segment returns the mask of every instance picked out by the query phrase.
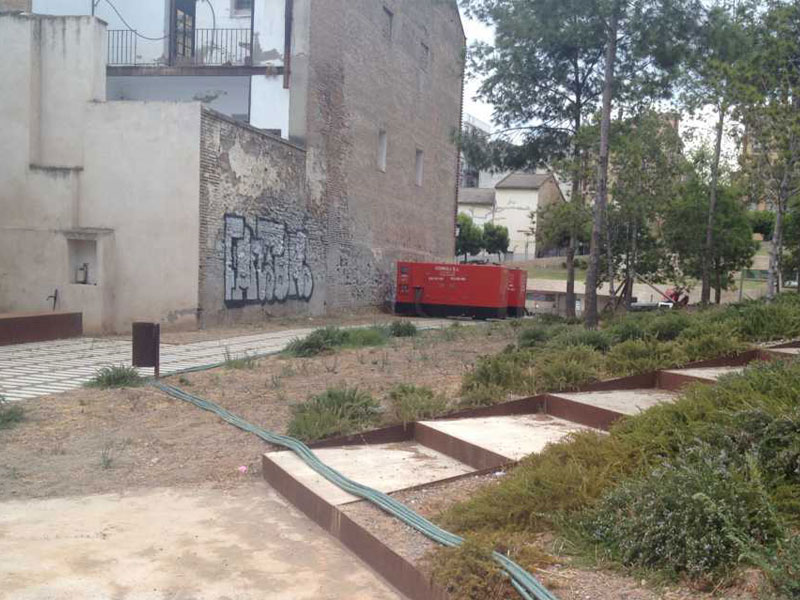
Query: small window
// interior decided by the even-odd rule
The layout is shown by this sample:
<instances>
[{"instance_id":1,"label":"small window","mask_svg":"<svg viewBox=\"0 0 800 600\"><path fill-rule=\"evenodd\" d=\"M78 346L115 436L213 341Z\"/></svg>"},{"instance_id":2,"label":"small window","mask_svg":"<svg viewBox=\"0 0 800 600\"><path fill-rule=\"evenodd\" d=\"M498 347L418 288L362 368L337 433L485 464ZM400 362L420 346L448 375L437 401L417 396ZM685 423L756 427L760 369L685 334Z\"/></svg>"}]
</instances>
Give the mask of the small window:
<instances>
[{"instance_id":1,"label":"small window","mask_svg":"<svg viewBox=\"0 0 800 600\"><path fill-rule=\"evenodd\" d=\"M430 50L428 45L423 42L420 44L419 57L419 65L422 70L427 71L429 63L430 57Z\"/></svg>"},{"instance_id":2,"label":"small window","mask_svg":"<svg viewBox=\"0 0 800 600\"><path fill-rule=\"evenodd\" d=\"M418 149L416 150L415 165L415 178L417 186L422 186L423 181L424 169L424 154L423 150Z\"/></svg>"},{"instance_id":3,"label":"small window","mask_svg":"<svg viewBox=\"0 0 800 600\"><path fill-rule=\"evenodd\" d=\"M234 13L247 13L252 12L253 0L233 0L233 9Z\"/></svg>"},{"instance_id":4,"label":"small window","mask_svg":"<svg viewBox=\"0 0 800 600\"><path fill-rule=\"evenodd\" d=\"M391 40L393 35L393 23L394 13L386 7L383 7L383 34L386 39Z\"/></svg>"},{"instance_id":5,"label":"small window","mask_svg":"<svg viewBox=\"0 0 800 600\"><path fill-rule=\"evenodd\" d=\"M384 130L380 130L378 136L377 166L379 170L384 172L386 171L387 153L387 132Z\"/></svg>"}]
</instances>

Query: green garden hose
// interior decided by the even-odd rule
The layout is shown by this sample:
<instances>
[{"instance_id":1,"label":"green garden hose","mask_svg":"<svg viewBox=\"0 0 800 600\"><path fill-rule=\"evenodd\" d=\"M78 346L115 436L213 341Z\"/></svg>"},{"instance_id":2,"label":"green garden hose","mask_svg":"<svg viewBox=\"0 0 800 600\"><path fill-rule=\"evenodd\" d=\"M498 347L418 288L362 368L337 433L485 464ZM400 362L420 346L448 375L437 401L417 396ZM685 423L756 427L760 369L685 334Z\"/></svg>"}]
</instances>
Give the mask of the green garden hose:
<instances>
[{"instance_id":1,"label":"green garden hose","mask_svg":"<svg viewBox=\"0 0 800 600\"><path fill-rule=\"evenodd\" d=\"M195 396L175 387L155 380L152 385L169 395L217 415L225 421L245 431L255 434L268 443L284 447L292 451L311 468L326 479L348 493L369 501L437 543L450 547L462 545L464 539L441 528L386 494L351 480L325 464L302 442L292 437L273 433L250 423L213 402ZM493 552L493 559L500 564L510 578L513 586L524 600L558 600L537 579L508 557L498 552Z\"/></svg>"}]
</instances>

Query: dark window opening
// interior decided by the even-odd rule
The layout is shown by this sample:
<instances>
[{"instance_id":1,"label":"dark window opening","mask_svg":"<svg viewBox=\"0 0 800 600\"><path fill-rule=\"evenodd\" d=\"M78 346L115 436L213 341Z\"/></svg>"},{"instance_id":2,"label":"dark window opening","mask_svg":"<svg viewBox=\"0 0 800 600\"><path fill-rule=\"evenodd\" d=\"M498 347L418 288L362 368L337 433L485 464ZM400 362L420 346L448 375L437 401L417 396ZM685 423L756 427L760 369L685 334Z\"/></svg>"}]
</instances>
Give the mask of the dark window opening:
<instances>
[{"instance_id":1,"label":"dark window opening","mask_svg":"<svg viewBox=\"0 0 800 600\"><path fill-rule=\"evenodd\" d=\"M234 11L251 11L253 4L253 0L234 0Z\"/></svg>"},{"instance_id":2,"label":"dark window opening","mask_svg":"<svg viewBox=\"0 0 800 600\"><path fill-rule=\"evenodd\" d=\"M383 7L383 34L385 38L391 40L393 33L393 21L394 15L392 11L385 7Z\"/></svg>"},{"instance_id":3,"label":"dark window opening","mask_svg":"<svg viewBox=\"0 0 800 600\"><path fill-rule=\"evenodd\" d=\"M174 55L178 58L192 58L194 54L195 22L195 2L191 0L176 0L175 5L175 27L173 43Z\"/></svg>"}]
</instances>

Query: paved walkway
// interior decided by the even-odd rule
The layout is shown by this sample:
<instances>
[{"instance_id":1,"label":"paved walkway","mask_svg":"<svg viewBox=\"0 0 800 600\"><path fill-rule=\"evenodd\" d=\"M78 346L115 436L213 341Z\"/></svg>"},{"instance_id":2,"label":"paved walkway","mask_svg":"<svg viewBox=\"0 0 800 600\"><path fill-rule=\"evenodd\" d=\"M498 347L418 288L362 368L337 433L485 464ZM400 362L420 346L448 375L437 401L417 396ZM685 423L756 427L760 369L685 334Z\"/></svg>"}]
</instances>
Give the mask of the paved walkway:
<instances>
[{"instance_id":1,"label":"paved walkway","mask_svg":"<svg viewBox=\"0 0 800 600\"><path fill-rule=\"evenodd\" d=\"M105 366L131 364L132 344L129 340L93 338L72 339L6 346L0 346L0 394L10 401L22 400L67 391L79 387L92 378L97 370ZM292 339L305 336L312 332L314 328L303 328L184 344L161 344L161 375L169 375L183 370L222 362L229 358L275 353L284 349ZM413 322L421 329L434 329L449 325L452 321L428 319ZM153 376L153 368L141 368L140 373L144 376Z\"/></svg>"}]
</instances>

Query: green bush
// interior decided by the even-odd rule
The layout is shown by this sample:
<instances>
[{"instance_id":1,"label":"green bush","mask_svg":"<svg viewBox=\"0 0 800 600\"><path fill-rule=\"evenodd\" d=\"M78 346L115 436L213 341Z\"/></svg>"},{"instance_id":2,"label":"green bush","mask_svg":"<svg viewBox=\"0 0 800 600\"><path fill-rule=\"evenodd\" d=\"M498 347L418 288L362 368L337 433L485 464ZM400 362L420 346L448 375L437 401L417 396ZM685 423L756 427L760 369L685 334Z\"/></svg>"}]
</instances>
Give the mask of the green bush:
<instances>
[{"instance_id":1,"label":"green bush","mask_svg":"<svg viewBox=\"0 0 800 600\"><path fill-rule=\"evenodd\" d=\"M389 329L390 335L394 337L415 337L418 333L418 328L412 321L394 321L390 324Z\"/></svg>"},{"instance_id":2,"label":"green bush","mask_svg":"<svg viewBox=\"0 0 800 600\"><path fill-rule=\"evenodd\" d=\"M536 393L574 390L584 385L599 379L602 373L603 359L602 355L589 346L576 345L557 350L545 350L539 357L533 369L534 389Z\"/></svg>"},{"instance_id":3,"label":"green bush","mask_svg":"<svg viewBox=\"0 0 800 600\"><path fill-rule=\"evenodd\" d=\"M465 600L504 600L509 594L508 578L492 556L492 547L471 539L467 539L461 546L440 549L434 553L431 562L433 578L455 597Z\"/></svg>"},{"instance_id":4,"label":"green bush","mask_svg":"<svg viewBox=\"0 0 800 600\"><path fill-rule=\"evenodd\" d=\"M520 331L517 339L517 343L520 348L531 348L543 344L551 338L551 330L548 328L540 326L535 326L533 327L525 328Z\"/></svg>"},{"instance_id":5,"label":"green bush","mask_svg":"<svg viewBox=\"0 0 800 600\"><path fill-rule=\"evenodd\" d=\"M722 575L737 564L740 553L750 544L769 545L775 542L779 531L777 516L761 483L759 471L752 460L748 469L739 470L732 464L728 455L707 445L701 445L687 451L641 478L629 480L608 493L585 520L588 537L610 552L611 556L626 565L662 569L696 578Z\"/></svg>"},{"instance_id":6,"label":"green bush","mask_svg":"<svg viewBox=\"0 0 800 600\"><path fill-rule=\"evenodd\" d=\"M465 391L462 390L462 395L458 405L462 408L474 408L494 405L502 402L506 400L509 392L502 387L495 384L478 384Z\"/></svg>"},{"instance_id":7,"label":"green bush","mask_svg":"<svg viewBox=\"0 0 800 600\"><path fill-rule=\"evenodd\" d=\"M607 331L586 329L582 327L574 327L565 330L554 337L549 343L550 347L560 348L572 346L585 346L601 352L606 352L612 347L612 336Z\"/></svg>"},{"instance_id":8,"label":"green bush","mask_svg":"<svg viewBox=\"0 0 800 600\"><path fill-rule=\"evenodd\" d=\"M9 429L13 427L24 420L24 409L19 405L10 403L2 396L0 396L0 429Z\"/></svg>"},{"instance_id":9,"label":"green bush","mask_svg":"<svg viewBox=\"0 0 800 600\"><path fill-rule=\"evenodd\" d=\"M763 570L776 600L793 599L800 599L800 535L794 534L781 541L775 549L769 549L765 552L753 552L748 557Z\"/></svg>"},{"instance_id":10,"label":"green bush","mask_svg":"<svg viewBox=\"0 0 800 600\"><path fill-rule=\"evenodd\" d=\"M674 310L670 310L659 314L647 323L646 328L646 333L661 341L668 341L676 339L683 331L692 325L692 320L690 316L682 311Z\"/></svg>"},{"instance_id":11,"label":"green bush","mask_svg":"<svg viewBox=\"0 0 800 600\"><path fill-rule=\"evenodd\" d=\"M800 335L800 306L798 306L797 294L780 294L773 302L749 301L740 304L730 305L720 314L719 319L725 321L735 328L741 338L750 341L767 341L795 337Z\"/></svg>"},{"instance_id":12,"label":"green bush","mask_svg":"<svg viewBox=\"0 0 800 600\"><path fill-rule=\"evenodd\" d=\"M400 422L404 424L437 416L447 412L449 405L445 396L436 394L428 387L405 384L399 384L389 391L390 408L387 417L391 423Z\"/></svg>"},{"instance_id":13,"label":"green bush","mask_svg":"<svg viewBox=\"0 0 800 600\"><path fill-rule=\"evenodd\" d=\"M631 315L611 325L607 330L609 334L613 337L616 342L623 342L631 340L638 340L646 338L647 333L640 319L635 318Z\"/></svg>"},{"instance_id":14,"label":"green bush","mask_svg":"<svg viewBox=\"0 0 800 600\"><path fill-rule=\"evenodd\" d=\"M377 423L380 417L380 406L369 393L353 388L330 388L321 394L313 397L309 401L292 407L293 416L288 428L288 434L304 441L313 441L337 435L346 435L357 432Z\"/></svg>"},{"instance_id":15,"label":"green bush","mask_svg":"<svg viewBox=\"0 0 800 600\"><path fill-rule=\"evenodd\" d=\"M98 370L93 378L88 381L85 386L99 389L133 387L140 386L145 383L145 379L140 375L135 367L121 365L104 367Z\"/></svg>"},{"instance_id":16,"label":"green bush","mask_svg":"<svg viewBox=\"0 0 800 600\"><path fill-rule=\"evenodd\" d=\"M537 355L531 350L512 350L480 358L471 372L467 373L464 377L462 388L462 393L467 393L476 388L487 386L500 388L511 392L522 393L533 393L535 388L533 382L533 364Z\"/></svg>"},{"instance_id":17,"label":"green bush","mask_svg":"<svg viewBox=\"0 0 800 600\"><path fill-rule=\"evenodd\" d=\"M738 336L735 329L729 324L725 322L709 322L690 327L681 332L676 341L689 362L698 361L736 354L746 350L748 346Z\"/></svg>"},{"instance_id":18,"label":"green bush","mask_svg":"<svg viewBox=\"0 0 800 600\"><path fill-rule=\"evenodd\" d=\"M353 348L373 346L378 346L384 344L390 336L390 328L377 326L363 328L343 329L333 326L329 326L315 330L304 338L293 339L284 351L288 354L297 357L311 357L332 352L341 347Z\"/></svg>"},{"instance_id":19,"label":"green bush","mask_svg":"<svg viewBox=\"0 0 800 600\"><path fill-rule=\"evenodd\" d=\"M615 345L606 355L606 371L616 376L628 376L676 366L689 361L680 345L670 342L660 342L653 339L631 339Z\"/></svg>"},{"instance_id":20,"label":"green bush","mask_svg":"<svg viewBox=\"0 0 800 600\"><path fill-rule=\"evenodd\" d=\"M239 356L233 356L226 347L224 354L225 358L222 366L227 369L254 369L256 366L256 357L247 355Z\"/></svg>"}]
</instances>

